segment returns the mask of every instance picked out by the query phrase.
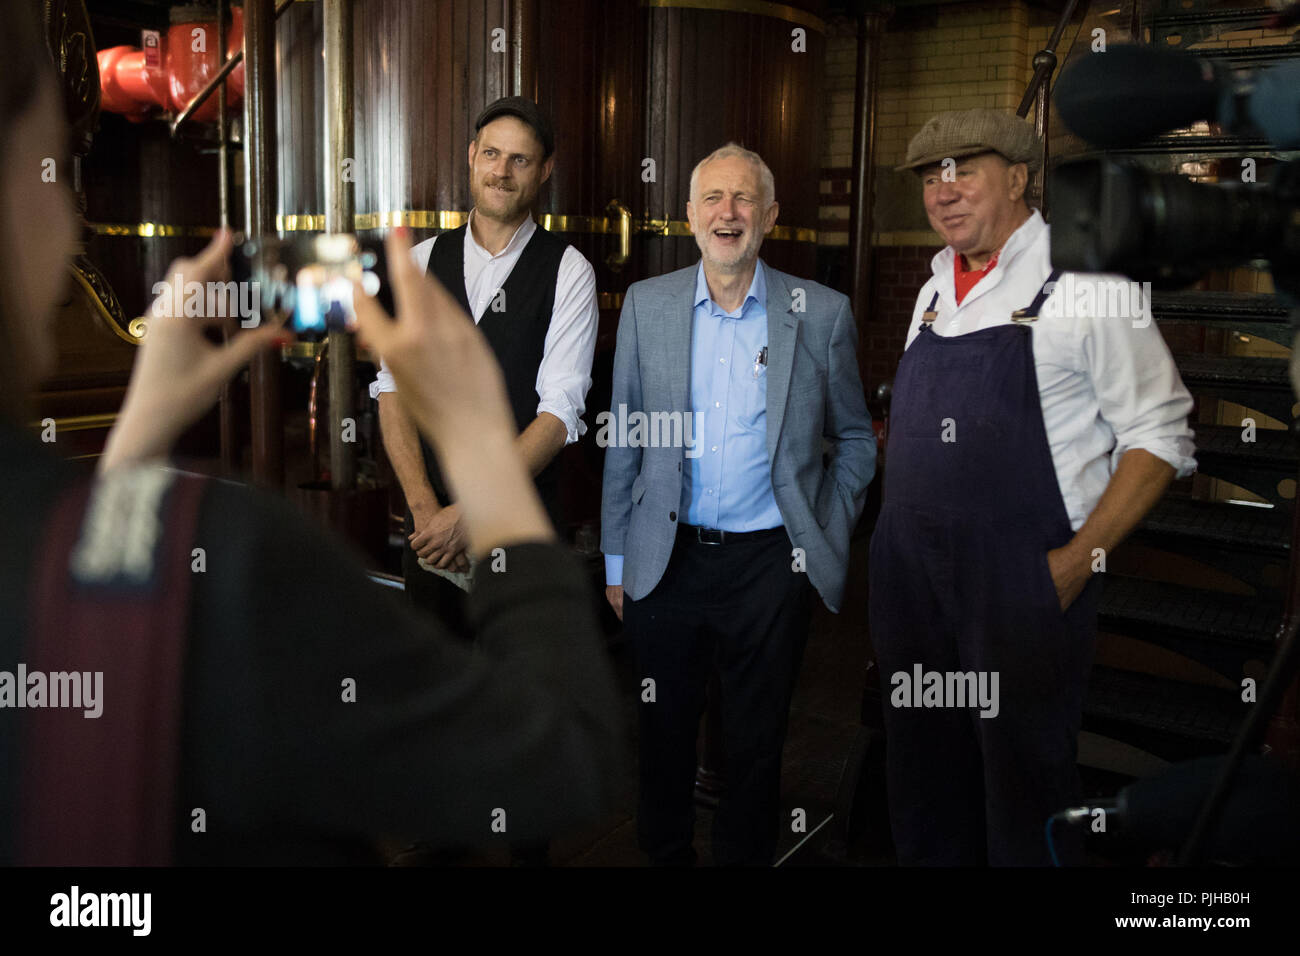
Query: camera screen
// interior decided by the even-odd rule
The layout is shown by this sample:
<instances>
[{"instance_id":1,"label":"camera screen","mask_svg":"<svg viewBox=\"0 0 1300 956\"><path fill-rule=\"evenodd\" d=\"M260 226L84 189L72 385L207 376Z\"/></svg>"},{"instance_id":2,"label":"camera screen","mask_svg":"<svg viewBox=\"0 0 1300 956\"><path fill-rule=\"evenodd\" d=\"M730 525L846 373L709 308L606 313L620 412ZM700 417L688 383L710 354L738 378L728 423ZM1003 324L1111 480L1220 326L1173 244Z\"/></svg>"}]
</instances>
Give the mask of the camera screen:
<instances>
[{"instance_id":1,"label":"camera screen","mask_svg":"<svg viewBox=\"0 0 1300 956\"><path fill-rule=\"evenodd\" d=\"M296 300L293 306L290 322L292 329L299 334L324 334L333 329L352 331L356 323L353 302L353 279L360 281L367 294L374 296L379 291L380 283L371 263L367 269L366 257L373 258L370 253L362 253L361 257L341 266L331 266L319 263L303 267L298 271L295 283Z\"/></svg>"},{"instance_id":2,"label":"camera screen","mask_svg":"<svg viewBox=\"0 0 1300 956\"><path fill-rule=\"evenodd\" d=\"M270 239L246 242L238 247L233 264L236 278L253 283L259 310L263 317L284 315L289 328L300 337L308 339L324 338L331 330L353 331L356 325L352 281L357 280L368 294L388 300L382 247L377 243L362 243L356 236L345 234L325 234L288 240Z\"/></svg>"}]
</instances>

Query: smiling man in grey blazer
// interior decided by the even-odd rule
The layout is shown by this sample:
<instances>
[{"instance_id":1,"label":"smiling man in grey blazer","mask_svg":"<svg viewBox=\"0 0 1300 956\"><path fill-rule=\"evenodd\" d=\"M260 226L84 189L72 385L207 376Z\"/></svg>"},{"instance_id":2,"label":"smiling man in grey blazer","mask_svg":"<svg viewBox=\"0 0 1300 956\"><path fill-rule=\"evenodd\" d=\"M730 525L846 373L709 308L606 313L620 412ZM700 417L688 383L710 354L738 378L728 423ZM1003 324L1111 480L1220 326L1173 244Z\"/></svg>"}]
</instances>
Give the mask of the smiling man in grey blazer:
<instances>
[{"instance_id":1,"label":"smiling man in grey blazer","mask_svg":"<svg viewBox=\"0 0 1300 956\"><path fill-rule=\"evenodd\" d=\"M778 217L772 173L757 154L730 143L699 162L692 175L687 214L702 255L700 264L630 286L618 328L611 412L596 440L606 446L601 545L606 556L607 594L637 652L640 701L639 840L654 865L693 863L695 741L710 673L716 667L721 680L726 787L713 822L713 853L718 865L770 865L780 828L780 767L788 710L807 636L813 588L833 612L843 598L850 539L875 468L875 440L857 367L855 326L846 296L763 265L757 252Z\"/></svg>"}]
</instances>

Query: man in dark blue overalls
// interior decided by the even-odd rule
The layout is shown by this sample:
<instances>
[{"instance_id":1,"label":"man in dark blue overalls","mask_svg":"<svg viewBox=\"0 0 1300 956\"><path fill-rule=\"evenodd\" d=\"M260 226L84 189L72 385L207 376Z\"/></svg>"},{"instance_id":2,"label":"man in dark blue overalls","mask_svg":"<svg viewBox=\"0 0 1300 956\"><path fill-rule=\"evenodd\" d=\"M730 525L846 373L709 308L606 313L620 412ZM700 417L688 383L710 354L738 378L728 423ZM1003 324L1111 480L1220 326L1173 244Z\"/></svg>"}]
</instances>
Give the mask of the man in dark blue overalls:
<instances>
[{"instance_id":1,"label":"man in dark blue overalls","mask_svg":"<svg viewBox=\"0 0 1300 956\"><path fill-rule=\"evenodd\" d=\"M1098 315L1095 296L1066 295L1088 283L1120 280L1051 272L1047 224L1023 198L1037 141L1028 124L1006 112L980 109L941 114L928 122L910 143L904 166L920 174L928 220L948 245L933 258L934 275L922 288L894 385L882 512L870 546L870 628L884 686L891 820L900 863L907 865L1042 865L1052 862L1045 827L1050 816L1078 798L1076 755L1084 689L1093 654L1099 581L1105 558L1160 497L1172 478L1194 470L1192 434L1185 420L1192 403L1141 295L1133 315ZM1081 862L1081 845L1058 831L1055 850L1062 863Z\"/></svg>"}]
</instances>

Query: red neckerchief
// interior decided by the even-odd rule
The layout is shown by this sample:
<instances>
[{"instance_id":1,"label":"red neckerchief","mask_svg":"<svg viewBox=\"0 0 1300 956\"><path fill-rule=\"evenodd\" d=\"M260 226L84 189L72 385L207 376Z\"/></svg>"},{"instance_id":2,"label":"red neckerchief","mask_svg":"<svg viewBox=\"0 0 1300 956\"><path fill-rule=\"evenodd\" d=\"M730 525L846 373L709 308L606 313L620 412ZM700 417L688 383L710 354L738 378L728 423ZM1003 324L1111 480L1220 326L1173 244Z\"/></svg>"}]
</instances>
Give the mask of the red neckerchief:
<instances>
[{"instance_id":1,"label":"red neckerchief","mask_svg":"<svg viewBox=\"0 0 1300 956\"><path fill-rule=\"evenodd\" d=\"M993 254L984 268L977 270L967 270L963 268L966 262L964 255L957 253L954 257L954 277L956 302L959 306L963 299L976 284L993 269L997 263L1000 253L1000 249Z\"/></svg>"}]
</instances>

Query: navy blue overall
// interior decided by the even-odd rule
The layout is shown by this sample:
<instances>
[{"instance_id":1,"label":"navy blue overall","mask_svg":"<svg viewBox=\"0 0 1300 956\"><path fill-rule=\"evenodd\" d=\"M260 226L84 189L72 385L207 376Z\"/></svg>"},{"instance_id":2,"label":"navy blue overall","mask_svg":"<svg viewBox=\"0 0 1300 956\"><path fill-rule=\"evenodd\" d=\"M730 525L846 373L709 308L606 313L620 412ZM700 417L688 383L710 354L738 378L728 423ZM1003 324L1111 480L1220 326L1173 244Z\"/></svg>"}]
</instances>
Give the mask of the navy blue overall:
<instances>
[{"instance_id":1,"label":"navy blue overall","mask_svg":"<svg viewBox=\"0 0 1300 956\"><path fill-rule=\"evenodd\" d=\"M882 511L870 547L870 632L882 676L891 823L900 865L1049 865L1045 828L1049 815L1078 801L1076 756L1083 692L1094 652L1098 577L1063 614L1048 566L1047 552L1068 543L1073 534L1046 439L1029 324L1002 325L948 338L934 333L928 320L902 358L894 384ZM901 673L913 678L917 664L925 672L998 674L997 716L982 717L980 706L896 706ZM1081 863L1081 844L1058 829L1056 847L1062 863ZM1047 295L1047 282L1031 306L1015 315L1033 321Z\"/></svg>"}]
</instances>

